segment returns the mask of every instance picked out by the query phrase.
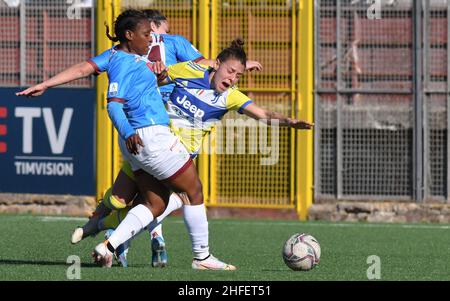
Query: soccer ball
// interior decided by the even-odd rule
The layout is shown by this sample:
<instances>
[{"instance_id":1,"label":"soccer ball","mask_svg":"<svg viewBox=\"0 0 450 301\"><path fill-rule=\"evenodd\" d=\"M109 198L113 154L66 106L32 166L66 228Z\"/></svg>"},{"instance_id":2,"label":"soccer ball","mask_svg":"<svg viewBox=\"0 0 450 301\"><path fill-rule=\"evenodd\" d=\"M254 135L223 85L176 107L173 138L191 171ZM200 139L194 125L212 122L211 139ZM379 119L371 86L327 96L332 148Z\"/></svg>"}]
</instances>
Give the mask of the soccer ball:
<instances>
[{"instance_id":1,"label":"soccer ball","mask_svg":"<svg viewBox=\"0 0 450 301\"><path fill-rule=\"evenodd\" d=\"M293 235L285 242L282 254L284 261L287 266L293 270L298 271L306 271L310 270L316 266L320 262L321 249L319 244L317 240L312 236L304 233L302 234L297 233Z\"/></svg>"}]
</instances>

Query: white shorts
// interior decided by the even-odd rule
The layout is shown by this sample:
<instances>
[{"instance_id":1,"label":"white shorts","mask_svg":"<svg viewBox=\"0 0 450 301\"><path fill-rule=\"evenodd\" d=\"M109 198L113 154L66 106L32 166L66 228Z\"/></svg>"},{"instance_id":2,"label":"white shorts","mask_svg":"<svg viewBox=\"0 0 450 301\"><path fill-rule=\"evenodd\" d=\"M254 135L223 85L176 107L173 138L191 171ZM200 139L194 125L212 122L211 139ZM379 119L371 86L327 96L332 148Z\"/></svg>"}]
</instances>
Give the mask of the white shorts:
<instances>
[{"instance_id":1,"label":"white shorts","mask_svg":"<svg viewBox=\"0 0 450 301\"><path fill-rule=\"evenodd\" d=\"M125 160L129 162L133 171L141 169L152 175L159 180L164 180L175 177L187 168L192 162L189 154L184 146L174 134L170 130L167 126L156 125L137 129L136 132L143 142L144 147L138 146L139 154L135 155L131 154L126 147L125 141L121 138L119 140L120 149Z\"/></svg>"}]
</instances>

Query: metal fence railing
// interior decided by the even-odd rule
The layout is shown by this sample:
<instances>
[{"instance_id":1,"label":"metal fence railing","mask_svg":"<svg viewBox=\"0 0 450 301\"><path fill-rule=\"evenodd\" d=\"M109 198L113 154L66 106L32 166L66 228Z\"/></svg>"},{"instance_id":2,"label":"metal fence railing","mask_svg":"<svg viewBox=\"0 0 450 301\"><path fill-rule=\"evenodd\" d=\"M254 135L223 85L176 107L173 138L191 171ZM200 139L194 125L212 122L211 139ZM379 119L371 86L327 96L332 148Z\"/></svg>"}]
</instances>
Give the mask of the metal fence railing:
<instances>
[{"instance_id":1,"label":"metal fence railing","mask_svg":"<svg viewBox=\"0 0 450 301\"><path fill-rule=\"evenodd\" d=\"M2 27L0 34L0 50L2 54L0 60L0 87L17 86L29 86L45 80L74 64L87 59L93 55L93 4L86 4L80 0L71 3L61 0L34 0L12 1L0 0L0 23ZM93 79L81 79L66 85L68 87L93 87Z\"/></svg>"},{"instance_id":2,"label":"metal fence railing","mask_svg":"<svg viewBox=\"0 0 450 301\"><path fill-rule=\"evenodd\" d=\"M242 38L245 42L245 48L249 59L258 60L264 67L262 72L246 73L239 83L240 89L247 92L248 96L258 104L289 116L292 115L295 98L295 88L292 84L295 79L293 46L295 51L295 38L292 31L297 25L294 17L295 11L295 4L281 0L261 1L253 0L228 2L216 1L218 7L213 11L212 19L217 25L212 34L212 57L216 56L222 49L228 47L231 41L237 37ZM277 207L295 208L293 193L295 162L292 158L295 150L295 142L290 130L286 128L280 128L278 138L278 147L275 151L279 152L277 163L272 165L261 165L261 159L269 155L260 153L261 146L259 141L257 146L258 152L254 154L211 154L211 203L222 206ZM227 114L222 123L222 127L226 125L228 119L234 119L238 118L249 119L236 114ZM225 135L221 139L215 140L218 146L225 144ZM250 128L242 132L250 139ZM275 142L268 138L268 145L275 146ZM239 135L238 131L243 129L236 127L234 135ZM232 147L237 148L237 138Z\"/></svg>"},{"instance_id":3,"label":"metal fence railing","mask_svg":"<svg viewBox=\"0 0 450 301\"><path fill-rule=\"evenodd\" d=\"M423 32L424 42L424 53L423 57L424 71L424 89L423 93L424 111L424 194L426 198L438 200L443 200L448 199L449 175L450 170L448 160L449 143L448 136L448 131L449 117L448 112L450 84L448 77L450 67L448 63L450 54L448 50L449 33L448 26L448 14L450 6L450 1L424 1L424 28Z\"/></svg>"},{"instance_id":4,"label":"metal fence railing","mask_svg":"<svg viewBox=\"0 0 450 301\"><path fill-rule=\"evenodd\" d=\"M315 3L315 51L316 55L315 84L316 105L315 160L315 199L409 200L448 199L448 137L447 126L449 121L447 108L449 91L448 72L448 10L450 3L444 0L428 1L401 0L388 2L344 1L322 0Z\"/></svg>"}]
</instances>

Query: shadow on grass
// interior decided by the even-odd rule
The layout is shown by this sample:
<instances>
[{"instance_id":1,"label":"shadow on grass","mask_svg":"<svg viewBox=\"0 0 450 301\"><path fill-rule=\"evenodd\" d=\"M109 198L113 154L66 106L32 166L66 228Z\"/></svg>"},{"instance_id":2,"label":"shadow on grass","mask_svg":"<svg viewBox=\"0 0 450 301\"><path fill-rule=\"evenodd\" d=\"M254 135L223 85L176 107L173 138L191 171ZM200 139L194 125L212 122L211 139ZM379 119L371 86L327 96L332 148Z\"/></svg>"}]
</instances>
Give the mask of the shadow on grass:
<instances>
[{"instance_id":1,"label":"shadow on grass","mask_svg":"<svg viewBox=\"0 0 450 301\"><path fill-rule=\"evenodd\" d=\"M279 272L281 273L292 272L292 270L280 269L263 269L260 271L265 272Z\"/></svg>"},{"instance_id":2,"label":"shadow on grass","mask_svg":"<svg viewBox=\"0 0 450 301\"><path fill-rule=\"evenodd\" d=\"M39 265L46 266L44 265L55 266L59 266L57 265L64 266L68 266L72 265L64 261L54 261L34 260L36 261L30 260L10 259L0 259L0 266L1 264L20 265ZM94 263L81 263L81 267L98 267L98 265Z\"/></svg>"}]
</instances>

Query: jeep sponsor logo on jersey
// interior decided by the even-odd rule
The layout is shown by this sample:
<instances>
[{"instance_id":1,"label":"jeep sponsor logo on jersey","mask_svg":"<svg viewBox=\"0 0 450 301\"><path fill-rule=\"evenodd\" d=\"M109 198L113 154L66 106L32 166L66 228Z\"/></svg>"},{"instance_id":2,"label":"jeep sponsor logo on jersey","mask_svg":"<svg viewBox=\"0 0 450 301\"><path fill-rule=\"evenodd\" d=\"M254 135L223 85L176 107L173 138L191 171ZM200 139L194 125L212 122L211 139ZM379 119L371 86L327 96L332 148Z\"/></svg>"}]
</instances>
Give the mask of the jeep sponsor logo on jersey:
<instances>
[{"instance_id":1,"label":"jeep sponsor logo on jersey","mask_svg":"<svg viewBox=\"0 0 450 301\"><path fill-rule=\"evenodd\" d=\"M186 95L184 95L181 99L180 96L178 96L176 97L176 101L179 105L179 106L184 108L193 114L194 118L202 118L205 114L206 113L188 100Z\"/></svg>"}]
</instances>

